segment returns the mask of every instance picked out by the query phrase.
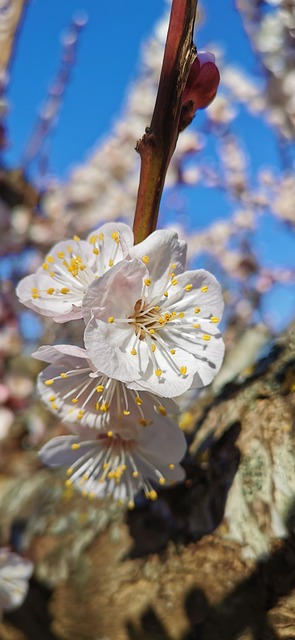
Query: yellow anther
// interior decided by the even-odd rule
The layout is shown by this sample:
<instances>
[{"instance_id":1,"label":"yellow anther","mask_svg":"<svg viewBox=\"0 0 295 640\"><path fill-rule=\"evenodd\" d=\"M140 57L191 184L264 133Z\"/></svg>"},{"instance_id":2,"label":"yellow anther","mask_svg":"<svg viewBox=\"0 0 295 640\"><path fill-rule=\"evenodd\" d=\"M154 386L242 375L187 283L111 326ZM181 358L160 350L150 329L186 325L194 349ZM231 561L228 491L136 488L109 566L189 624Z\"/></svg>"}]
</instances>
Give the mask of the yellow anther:
<instances>
[{"instance_id":1,"label":"yellow anther","mask_svg":"<svg viewBox=\"0 0 295 640\"><path fill-rule=\"evenodd\" d=\"M80 448L80 444L78 443L74 443L71 445L71 449L74 450L78 450Z\"/></svg>"},{"instance_id":2,"label":"yellow anther","mask_svg":"<svg viewBox=\"0 0 295 640\"><path fill-rule=\"evenodd\" d=\"M156 348L156 344L153 343L151 347L151 351L154 352L155 352Z\"/></svg>"},{"instance_id":3,"label":"yellow anther","mask_svg":"<svg viewBox=\"0 0 295 640\"><path fill-rule=\"evenodd\" d=\"M157 499L158 497L157 492L154 490L152 490L148 492L147 497L151 500L153 501Z\"/></svg>"},{"instance_id":4,"label":"yellow anther","mask_svg":"<svg viewBox=\"0 0 295 640\"><path fill-rule=\"evenodd\" d=\"M130 500L128 503L128 508L129 510L133 510L135 506L134 502Z\"/></svg>"},{"instance_id":5,"label":"yellow anther","mask_svg":"<svg viewBox=\"0 0 295 640\"><path fill-rule=\"evenodd\" d=\"M173 470L175 468L175 464L171 463L167 466L169 466L169 469Z\"/></svg>"},{"instance_id":6,"label":"yellow anther","mask_svg":"<svg viewBox=\"0 0 295 640\"><path fill-rule=\"evenodd\" d=\"M68 253L72 253L73 250L71 246L69 245L67 248Z\"/></svg>"},{"instance_id":7,"label":"yellow anther","mask_svg":"<svg viewBox=\"0 0 295 640\"><path fill-rule=\"evenodd\" d=\"M195 323L194 325L193 323L193 328L200 328L200 323Z\"/></svg>"},{"instance_id":8,"label":"yellow anther","mask_svg":"<svg viewBox=\"0 0 295 640\"><path fill-rule=\"evenodd\" d=\"M95 234L93 235L89 238L89 242L92 244L95 244L96 240L97 242L98 236L99 235Z\"/></svg>"},{"instance_id":9,"label":"yellow anther","mask_svg":"<svg viewBox=\"0 0 295 640\"><path fill-rule=\"evenodd\" d=\"M166 290L163 294L166 298L167 298L169 294L168 293Z\"/></svg>"},{"instance_id":10,"label":"yellow anther","mask_svg":"<svg viewBox=\"0 0 295 640\"><path fill-rule=\"evenodd\" d=\"M205 285L201 287L201 292L206 293L204 292L208 292L208 287L209 286Z\"/></svg>"},{"instance_id":11,"label":"yellow anther","mask_svg":"<svg viewBox=\"0 0 295 640\"><path fill-rule=\"evenodd\" d=\"M55 276L55 272L51 271L50 270L49 275L50 277L54 278Z\"/></svg>"},{"instance_id":12,"label":"yellow anther","mask_svg":"<svg viewBox=\"0 0 295 640\"><path fill-rule=\"evenodd\" d=\"M111 430L107 432L107 435L110 439L113 435L113 432Z\"/></svg>"},{"instance_id":13,"label":"yellow anther","mask_svg":"<svg viewBox=\"0 0 295 640\"><path fill-rule=\"evenodd\" d=\"M103 468L104 470L108 468L109 467L109 463L103 463Z\"/></svg>"},{"instance_id":14,"label":"yellow anther","mask_svg":"<svg viewBox=\"0 0 295 640\"><path fill-rule=\"evenodd\" d=\"M73 238L74 241L79 242L80 241L80 237L76 235L74 235Z\"/></svg>"},{"instance_id":15,"label":"yellow anther","mask_svg":"<svg viewBox=\"0 0 295 640\"><path fill-rule=\"evenodd\" d=\"M179 370L181 374L181 375L185 375L187 372L187 367L185 366L181 366L179 369Z\"/></svg>"},{"instance_id":16,"label":"yellow anther","mask_svg":"<svg viewBox=\"0 0 295 640\"><path fill-rule=\"evenodd\" d=\"M61 251L57 253L58 258L63 259L65 257L65 253Z\"/></svg>"},{"instance_id":17,"label":"yellow anther","mask_svg":"<svg viewBox=\"0 0 295 640\"><path fill-rule=\"evenodd\" d=\"M149 287L151 283L151 280L149 278L145 278L144 280L144 284Z\"/></svg>"},{"instance_id":18,"label":"yellow anther","mask_svg":"<svg viewBox=\"0 0 295 640\"><path fill-rule=\"evenodd\" d=\"M178 282L177 278L173 278L171 282L172 286L174 286L178 284Z\"/></svg>"},{"instance_id":19,"label":"yellow anther","mask_svg":"<svg viewBox=\"0 0 295 640\"><path fill-rule=\"evenodd\" d=\"M94 492L90 492L88 495L89 500L91 500L95 499L95 494Z\"/></svg>"},{"instance_id":20,"label":"yellow anther","mask_svg":"<svg viewBox=\"0 0 295 640\"><path fill-rule=\"evenodd\" d=\"M177 312L176 311L172 311L172 315L173 317L177 316Z\"/></svg>"},{"instance_id":21,"label":"yellow anther","mask_svg":"<svg viewBox=\"0 0 295 640\"><path fill-rule=\"evenodd\" d=\"M96 387L96 391L99 393L103 392L104 391L104 387L103 385L99 385Z\"/></svg>"},{"instance_id":22,"label":"yellow anther","mask_svg":"<svg viewBox=\"0 0 295 640\"><path fill-rule=\"evenodd\" d=\"M48 270L49 269L49 265L45 262L42 264L42 267L44 270Z\"/></svg>"},{"instance_id":23,"label":"yellow anther","mask_svg":"<svg viewBox=\"0 0 295 640\"><path fill-rule=\"evenodd\" d=\"M175 276L175 273L173 272L172 273L171 271L170 276L172 280Z\"/></svg>"},{"instance_id":24,"label":"yellow anther","mask_svg":"<svg viewBox=\"0 0 295 640\"><path fill-rule=\"evenodd\" d=\"M58 410L58 407L55 402L52 402L51 405L51 409L54 410Z\"/></svg>"},{"instance_id":25,"label":"yellow anther","mask_svg":"<svg viewBox=\"0 0 295 640\"><path fill-rule=\"evenodd\" d=\"M109 263L109 267L113 267L114 263L115 262L111 259L110 258L108 265Z\"/></svg>"},{"instance_id":26,"label":"yellow anther","mask_svg":"<svg viewBox=\"0 0 295 640\"><path fill-rule=\"evenodd\" d=\"M112 238L118 245L119 241L119 233L118 231L114 231L111 235Z\"/></svg>"},{"instance_id":27,"label":"yellow anther","mask_svg":"<svg viewBox=\"0 0 295 640\"><path fill-rule=\"evenodd\" d=\"M68 376L65 372L61 372L63 373L60 373L60 377L63 378L67 378Z\"/></svg>"},{"instance_id":28,"label":"yellow anther","mask_svg":"<svg viewBox=\"0 0 295 640\"><path fill-rule=\"evenodd\" d=\"M145 254L142 258L142 261L145 263L143 264L148 264L149 262L149 257L146 255Z\"/></svg>"},{"instance_id":29,"label":"yellow anther","mask_svg":"<svg viewBox=\"0 0 295 640\"><path fill-rule=\"evenodd\" d=\"M211 336L207 334L204 334L202 337L203 340L208 341L211 339Z\"/></svg>"},{"instance_id":30,"label":"yellow anther","mask_svg":"<svg viewBox=\"0 0 295 640\"><path fill-rule=\"evenodd\" d=\"M145 425L146 427L148 423L147 420L143 419L140 419L139 422L140 425L145 427Z\"/></svg>"},{"instance_id":31,"label":"yellow anther","mask_svg":"<svg viewBox=\"0 0 295 640\"><path fill-rule=\"evenodd\" d=\"M104 234L102 233L100 233L98 237L98 238L101 242L104 238Z\"/></svg>"},{"instance_id":32,"label":"yellow anther","mask_svg":"<svg viewBox=\"0 0 295 640\"><path fill-rule=\"evenodd\" d=\"M142 400L138 395L135 400L136 400L136 404L140 406L141 405L143 401Z\"/></svg>"},{"instance_id":33,"label":"yellow anther","mask_svg":"<svg viewBox=\"0 0 295 640\"><path fill-rule=\"evenodd\" d=\"M133 478L137 478L139 476L139 472L136 470L132 472L132 476Z\"/></svg>"},{"instance_id":34,"label":"yellow anther","mask_svg":"<svg viewBox=\"0 0 295 640\"><path fill-rule=\"evenodd\" d=\"M210 322L213 323L219 323L220 321L221 320L217 317L213 316L210 318Z\"/></svg>"},{"instance_id":35,"label":"yellow anther","mask_svg":"<svg viewBox=\"0 0 295 640\"><path fill-rule=\"evenodd\" d=\"M100 411L105 412L107 412L109 409L109 405L107 402L103 404L102 403L100 407Z\"/></svg>"},{"instance_id":36,"label":"yellow anther","mask_svg":"<svg viewBox=\"0 0 295 640\"><path fill-rule=\"evenodd\" d=\"M190 291L193 287L193 286L192 284L188 284L184 287L186 291Z\"/></svg>"},{"instance_id":37,"label":"yellow anther","mask_svg":"<svg viewBox=\"0 0 295 640\"><path fill-rule=\"evenodd\" d=\"M46 259L47 262L50 263L54 263L54 257L52 256L47 256Z\"/></svg>"},{"instance_id":38,"label":"yellow anther","mask_svg":"<svg viewBox=\"0 0 295 640\"><path fill-rule=\"evenodd\" d=\"M167 414L167 412L164 406L160 405L158 405L157 408L158 412L163 416L166 416Z\"/></svg>"},{"instance_id":39,"label":"yellow anther","mask_svg":"<svg viewBox=\"0 0 295 640\"><path fill-rule=\"evenodd\" d=\"M51 287L47 289L47 294L52 295L55 291L56 290L52 287Z\"/></svg>"},{"instance_id":40,"label":"yellow anther","mask_svg":"<svg viewBox=\"0 0 295 640\"><path fill-rule=\"evenodd\" d=\"M158 377L160 377L162 374L162 370L160 369L156 369L155 371L155 375Z\"/></svg>"},{"instance_id":41,"label":"yellow anther","mask_svg":"<svg viewBox=\"0 0 295 640\"><path fill-rule=\"evenodd\" d=\"M149 334L152 335L156 332L155 331L154 329L149 329Z\"/></svg>"},{"instance_id":42,"label":"yellow anther","mask_svg":"<svg viewBox=\"0 0 295 640\"><path fill-rule=\"evenodd\" d=\"M112 316L111 316L108 318L108 322L111 323L115 322L114 321L114 317Z\"/></svg>"},{"instance_id":43,"label":"yellow anther","mask_svg":"<svg viewBox=\"0 0 295 640\"><path fill-rule=\"evenodd\" d=\"M175 349L171 349L170 352L173 356L176 352L176 350Z\"/></svg>"},{"instance_id":44,"label":"yellow anther","mask_svg":"<svg viewBox=\"0 0 295 640\"><path fill-rule=\"evenodd\" d=\"M130 411L126 410L125 411L124 409L123 414L126 416L130 415Z\"/></svg>"},{"instance_id":45,"label":"yellow anther","mask_svg":"<svg viewBox=\"0 0 295 640\"><path fill-rule=\"evenodd\" d=\"M77 415L77 419L80 419L78 420L82 419L83 415L84 417L85 411L81 410L80 409Z\"/></svg>"},{"instance_id":46,"label":"yellow anther","mask_svg":"<svg viewBox=\"0 0 295 640\"><path fill-rule=\"evenodd\" d=\"M70 291L70 289L66 287L64 287L60 289L60 293L65 295L69 293Z\"/></svg>"},{"instance_id":47,"label":"yellow anther","mask_svg":"<svg viewBox=\"0 0 295 640\"><path fill-rule=\"evenodd\" d=\"M164 485L166 482L165 478L163 477L162 476L159 480L159 484L162 485Z\"/></svg>"},{"instance_id":48,"label":"yellow anther","mask_svg":"<svg viewBox=\"0 0 295 640\"><path fill-rule=\"evenodd\" d=\"M52 395L51 397L50 395L49 402L54 402L56 400L56 396L55 395Z\"/></svg>"},{"instance_id":49,"label":"yellow anther","mask_svg":"<svg viewBox=\"0 0 295 640\"><path fill-rule=\"evenodd\" d=\"M97 248L93 248L93 250L92 250L95 255L98 255L99 253L99 249Z\"/></svg>"},{"instance_id":50,"label":"yellow anther","mask_svg":"<svg viewBox=\"0 0 295 640\"><path fill-rule=\"evenodd\" d=\"M180 318L184 318L185 317L185 313L183 312L179 312L178 317Z\"/></svg>"},{"instance_id":51,"label":"yellow anther","mask_svg":"<svg viewBox=\"0 0 295 640\"><path fill-rule=\"evenodd\" d=\"M154 310L158 311L159 309L159 305L155 305Z\"/></svg>"},{"instance_id":52,"label":"yellow anther","mask_svg":"<svg viewBox=\"0 0 295 640\"><path fill-rule=\"evenodd\" d=\"M69 467L66 471L66 475L70 476L73 472L73 468Z\"/></svg>"},{"instance_id":53,"label":"yellow anther","mask_svg":"<svg viewBox=\"0 0 295 640\"><path fill-rule=\"evenodd\" d=\"M71 487L72 484L72 480L71 479L67 479L64 484L66 485L64 486L68 487L66 488Z\"/></svg>"},{"instance_id":54,"label":"yellow anther","mask_svg":"<svg viewBox=\"0 0 295 640\"><path fill-rule=\"evenodd\" d=\"M135 355L133 356L137 355L137 350L133 348L131 351L131 355Z\"/></svg>"},{"instance_id":55,"label":"yellow anther","mask_svg":"<svg viewBox=\"0 0 295 640\"><path fill-rule=\"evenodd\" d=\"M34 292L33 294L32 292L32 298L34 299L38 299L40 296L38 292Z\"/></svg>"},{"instance_id":56,"label":"yellow anther","mask_svg":"<svg viewBox=\"0 0 295 640\"><path fill-rule=\"evenodd\" d=\"M73 398L72 401L72 403L75 403L73 404L78 403L78 398Z\"/></svg>"},{"instance_id":57,"label":"yellow anther","mask_svg":"<svg viewBox=\"0 0 295 640\"><path fill-rule=\"evenodd\" d=\"M177 265L176 263L172 263L171 266L172 269L176 269Z\"/></svg>"},{"instance_id":58,"label":"yellow anther","mask_svg":"<svg viewBox=\"0 0 295 640\"><path fill-rule=\"evenodd\" d=\"M200 313L201 309L199 307L195 307L194 309L194 313L196 314Z\"/></svg>"},{"instance_id":59,"label":"yellow anther","mask_svg":"<svg viewBox=\"0 0 295 640\"><path fill-rule=\"evenodd\" d=\"M89 475L88 473L84 473L82 477L83 480L86 481L89 479Z\"/></svg>"},{"instance_id":60,"label":"yellow anther","mask_svg":"<svg viewBox=\"0 0 295 640\"><path fill-rule=\"evenodd\" d=\"M95 410L98 411L99 409L99 404L97 401L94 406Z\"/></svg>"},{"instance_id":61,"label":"yellow anther","mask_svg":"<svg viewBox=\"0 0 295 640\"><path fill-rule=\"evenodd\" d=\"M53 379L49 379L45 381L45 385L49 386L53 384L54 382L54 380Z\"/></svg>"}]
</instances>

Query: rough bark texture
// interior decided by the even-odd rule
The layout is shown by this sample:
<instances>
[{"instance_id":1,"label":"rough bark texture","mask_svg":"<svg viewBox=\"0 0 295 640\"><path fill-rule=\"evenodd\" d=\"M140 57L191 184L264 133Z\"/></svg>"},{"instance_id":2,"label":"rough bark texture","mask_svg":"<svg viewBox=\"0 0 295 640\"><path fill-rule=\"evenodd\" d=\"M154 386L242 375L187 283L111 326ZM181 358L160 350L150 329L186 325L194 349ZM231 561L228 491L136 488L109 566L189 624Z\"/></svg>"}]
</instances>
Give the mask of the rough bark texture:
<instances>
[{"instance_id":1,"label":"rough bark texture","mask_svg":"<svg viewBox=\"0 0 295 640\"><path fill-rule=\"evenodd\" d=\"M36 562L36 577L23 608L9 615L0 630L2 640L55 640L148 640L152 639L171 640L260 640L291 639L295 637L295 514L294 509L295 479L293 442L294 430L294 388L295 332L293 328L275 344L271 345L267 356L238 379L227 385L214 397L209 394L200 399L186 417L191 445L186 465L188 476L186 485L161 492L158 502L141 505L127 516L116 505L86 501L64 489L61 480L43 469L17 480L11 479L2 486L0 516L3 528L22 523L26 544Z\"/></svg>"}]
</instances>

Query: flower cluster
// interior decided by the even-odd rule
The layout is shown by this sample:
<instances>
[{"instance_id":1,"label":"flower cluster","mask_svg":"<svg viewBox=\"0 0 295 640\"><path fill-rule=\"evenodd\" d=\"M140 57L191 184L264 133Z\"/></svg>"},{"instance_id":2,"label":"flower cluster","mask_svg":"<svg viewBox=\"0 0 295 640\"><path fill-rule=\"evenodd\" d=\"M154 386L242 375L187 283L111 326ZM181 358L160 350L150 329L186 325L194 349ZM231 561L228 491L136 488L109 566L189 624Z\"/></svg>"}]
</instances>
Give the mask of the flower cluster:
<instances>
[{"instance_id":1,"label":"flower cluster","mask_svg":"<svg viewBox=\"0 0 295 640\"><path fill-rule=\"evenodd\" d=\"M40 454L43 461L51 466L66 465L67 485L73 485L85 495L96 497L111 496L132 508L135 495L143 488L146 497L153 500L157 497L155 484L165 485L180 481L185 477L180 463L186 448L185 437L171 416L177 413L175 398L187 390L208 385L220 368L224 348L218 326L223 309L220 285L211 274L203 270L185 271L186 246L173 231L157 230L139 245L133 245L132 229L122 223L107 223L83 241L76 236L70 241L58 242L37 272L24 278L18 286L17 293L22 303L57 322L79 319L84 320L84 348L69 345L43 346L33 356L50 364L39 376L38 388L44 403L67 424L70 435L56 437L42 448Z\"/></svg>"}]
</instances>

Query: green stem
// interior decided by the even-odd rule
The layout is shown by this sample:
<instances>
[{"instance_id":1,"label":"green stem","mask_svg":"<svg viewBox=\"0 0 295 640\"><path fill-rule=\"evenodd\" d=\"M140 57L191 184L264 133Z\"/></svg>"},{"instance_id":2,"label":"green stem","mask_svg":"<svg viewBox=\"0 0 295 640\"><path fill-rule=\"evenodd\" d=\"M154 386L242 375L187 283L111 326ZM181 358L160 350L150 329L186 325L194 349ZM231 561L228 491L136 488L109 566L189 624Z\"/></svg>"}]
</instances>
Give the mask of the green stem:
<instances>
[{"instance_id":1,"label":"green stem","mask_svg":"<svg viewBox=\"0 0 295 640\"><path fill-rule=\"evenodd\" d=\"M142 242L156 227L161 197L168 167L178 139L182 94L187 80L191 65L197 55L193 42L193 33L196 10L198 0L173 0L163 61L157 97L150 127L146 131L143 137L138 143L136 148L141 158L141 168L133 230L136 243Z\"/></svg>"}]
</instances>

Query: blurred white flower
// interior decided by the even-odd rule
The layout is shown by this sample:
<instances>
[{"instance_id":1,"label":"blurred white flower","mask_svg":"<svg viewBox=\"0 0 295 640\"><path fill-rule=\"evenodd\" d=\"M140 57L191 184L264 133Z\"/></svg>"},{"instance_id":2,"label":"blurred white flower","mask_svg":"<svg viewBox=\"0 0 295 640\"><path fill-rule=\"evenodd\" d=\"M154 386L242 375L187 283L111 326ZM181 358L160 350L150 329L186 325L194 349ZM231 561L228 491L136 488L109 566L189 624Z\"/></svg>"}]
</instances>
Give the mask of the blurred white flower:
<instances>
[{"instance_id":1,"label":"blurred white flower","mask_svg":"<svg viewBox=\"0 0 295 640\"><path fill-rule=\"evenodd\" d=\"M115 422L115 430L106 433L78 425L72 425L76 435L54 437L41 449L40 454L42 461L49 466L67 466L67 475L66 486L74 485L83 495L102 499L109 496L133 509L135 495L142 489L148 499L156 500L157 494L150 481L163 485L182 481L186 475L178 463L183 458L186 448L185 437L176 424L149 425L145 427L136 427L133 421L128 418L118 426Z\"/></svg>"},{"instance_id":2,"label":"blurred white flower","mask_svg":"<svg viewBox=\"0 0 295 640\"><path fill-rule=\"evenodd\" d=\"M0 549L0 616L3 611L13 609L19 607L23 602L26 596L28 589L28 582L33 572L33 564L31 561L22 558L15 553L11 552L8 548L5 547Z\"/></svg>"}]
</instances>

